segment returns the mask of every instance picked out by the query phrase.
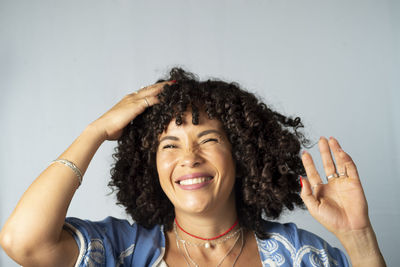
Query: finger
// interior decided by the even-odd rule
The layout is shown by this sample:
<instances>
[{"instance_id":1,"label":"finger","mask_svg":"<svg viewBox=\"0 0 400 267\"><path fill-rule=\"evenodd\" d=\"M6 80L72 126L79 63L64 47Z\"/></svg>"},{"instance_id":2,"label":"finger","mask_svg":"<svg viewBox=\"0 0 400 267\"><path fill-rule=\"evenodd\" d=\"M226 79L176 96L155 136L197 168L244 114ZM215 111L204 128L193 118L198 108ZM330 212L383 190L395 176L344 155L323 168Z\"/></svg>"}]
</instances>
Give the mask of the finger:
<instances>
[{"instance_id":1,"label":"finger","mask_svg":"<svg viewBox=\"0 0 400 267\"><path fill-rule=\"evenodd\" d=\"M160 93L162 90L163 88L164 87L159 85L155 86L151 85L149 86L143 87L137 91L130 94L135 97L141 98L152 95L156 95Z\"/></svg>"},{"instance_id":2,"label":"finger","mask_svg":"<svg viewBox=\"0 0 400 267\"><path fill-rule=\"evenodd\" d=\"M326 177L336 173L336 169L331 153L329 146L328 141L325 137L321 137L318 143L322 161Z\"/></svg>"},{"instance_id":3,"label":"finger","mask_svg":"<svg viewBox=\"0 0 400 267\"><path fill-rule=\"evenodd\" d=\"M339 177L345 177L346 175L345 163L341 155L343 152L343 151L337 139L330 137L328 142L331 150L334 156L334 158L336 162L336 168L337 172L339 175Z\"/></svg>"},{"instance_id":4,"label":"finger","mask_svg":"<svg viewBox=\"0 0 400 267\"><path fill-rule=\"evenodd\" d=\"M165 81L167 82L162 82L147 86L141 89L137 92L138 97L142 97L153 96L159 94L163 89L166 84L171 85L175 83L175 81Z\"/></svg>"},{"instance_id":5,"label":"finger","mask_svg":"<svg viewBox=\"0 0 400 267\"><path fill-rule=\"evenodd\" d=\"M340 155L341 159L344 163L345 169L345 171L350 179L351 178L359 179L359 176L356 165L355 164L351 157L345 152L341 150Z\"/></svg>"},{"instance_id":6,"label":"finger","mask_svg":"<svg viewBox=\"0 0 400 267\"><path fill-rule=\"evenodd\" d=\"M310 182L306 179L302 177L300 177L302 184L302 188L301 193L300 195L303 201L307 208L310 212L311 213L318 208L319 204L320 204L316 197L313 194L313 193Z\"/></svg>"},{"instance_id":7,"label":"finger","mask_svg":"<svg viewBox=\"0 0 400 267\"><path fill-rule=\"evenodd\" d=\"M146 106L147 106L147 102L149 106L152 106L159 103L159 100L157 96L148 96L143 99L147 100Z\"/></svg>"},{"instance_id":8,"label":"finger","mask_svg":"<svg viewBox=\"0 0 400 267\"><path fill-rule=\"evenodd\" d=\"M157 96L146 96L148 97L139 98L141 99L137 99L132 103L135 103L135 105L139 105L142 109L141 109L142 111L147 108L159 103L159 100Z\"/></svg>"},{"instance_id":9,"label":"finger","mask_svg":"<svg viewBox=\"0 0 400 267\"><path fill-rule=\"evenodd\" d=\"M322 181L316 168L311 156L308 152L304 151L303 150L302 159L303 165L305 169L306 173L310 183L313 185L320 183L322 183Z\"/></svg>"}]
</instances>

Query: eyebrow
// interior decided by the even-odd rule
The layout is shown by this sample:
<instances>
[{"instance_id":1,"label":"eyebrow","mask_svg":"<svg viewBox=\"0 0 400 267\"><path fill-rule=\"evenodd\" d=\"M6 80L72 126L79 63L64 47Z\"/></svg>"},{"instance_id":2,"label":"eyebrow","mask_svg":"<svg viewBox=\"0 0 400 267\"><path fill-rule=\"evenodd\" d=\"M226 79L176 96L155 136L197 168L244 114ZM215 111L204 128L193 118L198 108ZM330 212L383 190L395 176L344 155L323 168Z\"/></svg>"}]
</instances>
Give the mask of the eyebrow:
<instances>
[{"instance_id":1,"label":"eyebrow","mask_svg":"<svg viewBox=\"0 0 400 267\"><path fill-rule=\"evenodd\" d=\"M163 141L168 140L177 141L180 139L174 136L165 136L161 138L159 142L160 143Z\"/></svg>"},{"instance_id":2,"label":"eyebrow","mask_svg":"<svg viewBox=\"0 0 400 267\"><path fill-rule=\"evenodd\" d=\"M214 133L221 135L221 133L219 131L212 129L208 130L206 130L202 132L201 132L196 136L199 138L201 137L209 134Z\"/></svg>"},{"instance_id":3,"label":"eyebrow","mask_svg":"<svg viewBox=\"0 0 400 267\"><path fill-rule=\"evenodd\" d=\"M211 130L206 130L199 133L197 136L199 138L206 135L213 133L215 133L221 135L221 134L218 130L210 129ZM166 140L179 141L179 138L175 136L165 136L160 139L159 143L161 143L161 142Z\"/></svg>"}]
</instances>

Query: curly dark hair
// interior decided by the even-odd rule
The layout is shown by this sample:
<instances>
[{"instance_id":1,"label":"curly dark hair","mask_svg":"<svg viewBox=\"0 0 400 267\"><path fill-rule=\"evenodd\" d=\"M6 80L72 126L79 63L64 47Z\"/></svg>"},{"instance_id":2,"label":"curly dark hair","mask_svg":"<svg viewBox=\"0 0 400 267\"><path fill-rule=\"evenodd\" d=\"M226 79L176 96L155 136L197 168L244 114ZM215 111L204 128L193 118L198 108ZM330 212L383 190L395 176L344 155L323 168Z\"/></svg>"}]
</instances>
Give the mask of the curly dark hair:
<instances>
[{"instance_id":1,"label":"curly dark hair","mask_svg":"<svg viewBox=\"0 0 400 267\"><path fill-rule=\"evenodd\" d=\"M236 169L235 193L238 218L242 227L254 231L260 239L268 237L263 228L264 218L277 219L285 208L292 211L295 206L304 207L299 195L300 189L299 176L305 173L300 157L301 146L309 143L299 129L303 127L300 118L287 117L270 109L253 94L241 89L237 83L230 83L215 79L200 81L195 75L180 68L172 68L168 78L156 81L177 80L174 84L165 86L159 97L160 103L149 108L133 120L124 130L119 140L113 156L116 161L111 170L111 180L109 185L117 194L118 204L123 205L127 213L138 223L145 227L150 228L157 224L164 225L166 230L171 229L174 217L174 207L161 188L156 167L156 154L158 143L158 138L174 118L177 125L182 124L183 113L190 107L192 112L192 123L196 126L199 122L199 112L204 111L210 119L220 120L232 147L232 154Z\"/></svg>"}]
</instances>

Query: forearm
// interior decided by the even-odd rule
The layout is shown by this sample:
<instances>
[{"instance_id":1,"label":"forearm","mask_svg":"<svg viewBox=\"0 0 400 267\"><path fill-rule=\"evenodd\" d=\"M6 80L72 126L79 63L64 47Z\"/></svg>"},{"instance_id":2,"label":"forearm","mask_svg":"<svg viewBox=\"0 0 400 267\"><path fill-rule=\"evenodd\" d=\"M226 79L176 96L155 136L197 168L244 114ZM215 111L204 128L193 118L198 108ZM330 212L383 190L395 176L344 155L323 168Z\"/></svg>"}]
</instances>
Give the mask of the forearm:
<instances>
[{"instance_id":1,"label":"forearm","mask_svg":"<svg viewBox=\"0 0 400 267\"><path fill-rule=\"evenodd\" d=\"M378 266L376 267L386 266L384 259L380 251L376 237L376 236L371 226L370 228L362 231L354 231L351 233L343 234L338 237L342 244L346 250L350 258L351 262L353 266L367 266L371 267Z\"/></svg>"},{"instance_id":2,"label":"forearm","mask_svg":"<svg viewBox=\"0 0 400 267\"><path fill-rule=\"evenodd\" d=\"M18 204L0 232L0 242L7 253L17 254L23 250L23 253L31 253L30 249L35 249L39 247L51 246L59 240L67 211L69 205L75 192L79 185L79 181L72 169L60 163L56 162L43 171L22 196ZM93 126L89 125L82 133L58 159L66 159L74 163L81 171L84 174L93 156L103 141L103 137L97 131Z\"/></svg>"}]
</instances>

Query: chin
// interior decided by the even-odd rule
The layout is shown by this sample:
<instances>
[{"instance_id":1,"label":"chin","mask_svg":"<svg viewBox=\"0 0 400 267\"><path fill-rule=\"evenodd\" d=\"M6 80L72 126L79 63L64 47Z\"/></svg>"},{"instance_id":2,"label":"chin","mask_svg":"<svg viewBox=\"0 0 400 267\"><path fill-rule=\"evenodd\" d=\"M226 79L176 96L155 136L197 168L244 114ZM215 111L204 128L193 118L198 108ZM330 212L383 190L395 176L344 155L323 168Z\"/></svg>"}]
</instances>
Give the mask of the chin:
<instances>
[{"instance_id":1,"label":"chin","mask_svg":"<svg viewBox=\"0 0 400 267\"><path fill-rule=\"evenodd\" d=\"M180 205L180 209L185 212L187 213L200 214L204 213L208 211L210 207L210 203L208 201L204 200L202 201L198 199L186 199L182 204L184 205Z\"/></svg>"}]
</instances>

